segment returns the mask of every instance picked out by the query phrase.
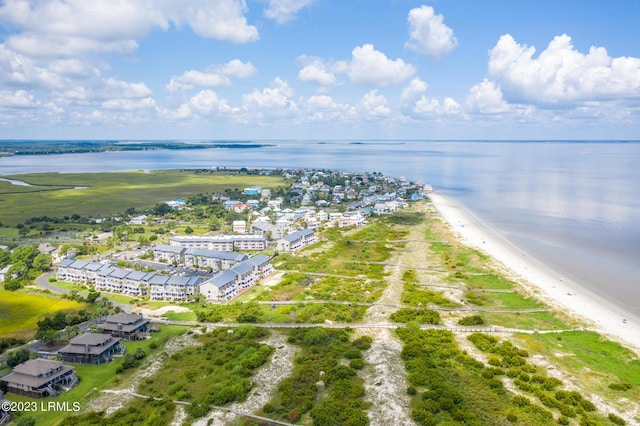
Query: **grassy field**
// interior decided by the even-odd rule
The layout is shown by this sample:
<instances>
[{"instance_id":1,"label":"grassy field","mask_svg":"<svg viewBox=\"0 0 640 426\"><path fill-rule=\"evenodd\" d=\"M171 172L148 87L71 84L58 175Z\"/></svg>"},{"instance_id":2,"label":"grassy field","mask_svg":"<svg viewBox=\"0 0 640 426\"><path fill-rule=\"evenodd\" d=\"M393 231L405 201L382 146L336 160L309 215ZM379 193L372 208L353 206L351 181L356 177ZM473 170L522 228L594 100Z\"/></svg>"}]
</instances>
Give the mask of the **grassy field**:
<instances>
[{"instance_id":1,"label":"grassy field","mask_svg":"<svg viewBox=\"0 0 640 426\"><path fill-rule=\"evenodd\" d=\"M58 217L76 214L83 216L99 217L122 212L128 208L150 208L160 201L188 197L199 193L214 192L222 192L229 188L241 189L247 186L258 185L267 188L275 188L284 184L284 180L278 176L228 175L197 173L190 171L165 170L149 172L137 171L112 173L94 173L72 174L44 173L7 176L7 178L17 179L30 183L33 187L19 187L2 182L0 186L0 201L3 207L0 213L0 223L14 225L23 221L27 218L45 215ZM85 189L73 189L79 187Z\"/></svg>"},{"instance_id":2,"label":"grassy field","mask_svg":"<svg viewBox=\"0 0 640 426\"><path fill-rule=\"evenodd\" d=\"M9 292L0 287L0 337L9 337L32 338L36 331L38 321L48 314L52 315L60 311L67 312L74 312L81 309L86 308L86 305L75 301L63 299L52 296L28 293L24 290L15 292Z\"/></svg>"},{"instance_id":3,"label":"grassy field","mask_svg":"<svg viewBox=\"0 0 640 426\"><path fill-rule=\"evenodd\" d=\"M541 354L565 371L586 389L604 396L611 401L615 401L621 411L626 411L625 400L640 401L640 360L632 351L593 332L587 331L572 331L554 334L522 335L518 336L518 344L535 354ZM626 384L628 389L619 389L614 386L621 384Z\"/></svg>"}]
</instances>

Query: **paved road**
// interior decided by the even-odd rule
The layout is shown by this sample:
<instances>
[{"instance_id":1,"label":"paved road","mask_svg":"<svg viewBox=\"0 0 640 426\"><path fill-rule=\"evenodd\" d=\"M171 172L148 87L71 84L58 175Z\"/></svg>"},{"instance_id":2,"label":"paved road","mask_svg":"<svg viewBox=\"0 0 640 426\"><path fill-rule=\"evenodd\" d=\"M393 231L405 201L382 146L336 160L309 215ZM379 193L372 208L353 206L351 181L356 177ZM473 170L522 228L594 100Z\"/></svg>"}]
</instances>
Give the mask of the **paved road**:
<instances>
[{"instance_id":1,"label":"paved road","mask_svg":"<svg viewBox=\"0 0 640 426\"><path fill-rule=\"evenodd\" d=\"M35 281L36 285L51 292L55 294L59 294L70 295L70 291L66 289L57 287L49 283L48 280L51 276L55 276L55 271L50 271L36 278ZM130 313L133 307L132 305L122 303L111 300L112 304L122 309L125 313Z\"/></svg>"}]
</instances>

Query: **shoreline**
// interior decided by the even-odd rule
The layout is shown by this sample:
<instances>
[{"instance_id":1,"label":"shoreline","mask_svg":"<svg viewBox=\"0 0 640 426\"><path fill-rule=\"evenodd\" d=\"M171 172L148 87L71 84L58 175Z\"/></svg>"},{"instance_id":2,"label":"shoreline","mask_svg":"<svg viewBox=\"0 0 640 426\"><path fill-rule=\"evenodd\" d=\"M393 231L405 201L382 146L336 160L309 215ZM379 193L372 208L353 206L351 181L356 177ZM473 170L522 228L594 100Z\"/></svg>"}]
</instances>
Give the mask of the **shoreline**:
<instances>
[{"instance_id":1,"label":"shoreline","mask_svg":"<svg viewBox=\"0 0 640 426\"><path fill-rule=\"evenodd\" d=\"M579 317L590 324L588 328L622 343L640 355L640 318L629 313L560 274L545 264L525 253L503 237L496 231L475 216L455 200L450 197L434 191L428 196L432 203L457 238L464 244L481 250L518 277L517 282L529 290L538 298L551 307ZM622 321L626 318L627 322Z\"/></svg>"}]
</instances>

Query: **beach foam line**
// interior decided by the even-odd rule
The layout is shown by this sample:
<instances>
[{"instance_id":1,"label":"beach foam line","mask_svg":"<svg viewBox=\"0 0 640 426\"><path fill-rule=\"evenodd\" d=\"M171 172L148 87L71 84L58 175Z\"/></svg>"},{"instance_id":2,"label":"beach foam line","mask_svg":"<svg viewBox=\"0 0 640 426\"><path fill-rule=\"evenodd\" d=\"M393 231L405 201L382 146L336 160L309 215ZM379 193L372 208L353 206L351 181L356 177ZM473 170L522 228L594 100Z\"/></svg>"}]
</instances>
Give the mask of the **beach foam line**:
<instances>
[{"instance_id":1,"label":"beach foam line","mask_svg":"<svg viewBox=\"0 0 640 426\"><path fill-rule=\"evenodd\" d=\"M455 235L462 243L480 250L492 257L517 276L516 281L553 308L581 317L589 324L588 328L593 330L628 346L640 356L640 318L630 313L588 290L554 270L547 265L531 256L511 243L494 229L482 221L452 198L433 191L429 196L433 204Z\"/></svg>"}]
</instances>

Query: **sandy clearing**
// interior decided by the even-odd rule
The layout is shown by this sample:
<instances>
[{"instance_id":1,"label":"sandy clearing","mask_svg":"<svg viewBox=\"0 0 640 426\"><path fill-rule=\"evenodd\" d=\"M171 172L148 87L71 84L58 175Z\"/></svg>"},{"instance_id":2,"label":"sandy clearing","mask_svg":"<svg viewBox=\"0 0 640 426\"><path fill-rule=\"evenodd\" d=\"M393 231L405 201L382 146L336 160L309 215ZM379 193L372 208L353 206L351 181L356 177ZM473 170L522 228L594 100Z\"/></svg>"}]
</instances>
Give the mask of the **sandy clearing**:
<instances>
[{"instance_id":1,"label":"sandy clearing","mask_svg":"<svg viewBox=\"0 0 640 426\"><path fill-rule=\"evenodd\" d=\"M163 315L168 312L180 313L185 312L190 312L191 310L187 307L172 305L160 307L156 309L144 308L137 310L136 309L136 313L141 313L144 317L153 318L159 318Z\"/></svg>"}]
</instances>

